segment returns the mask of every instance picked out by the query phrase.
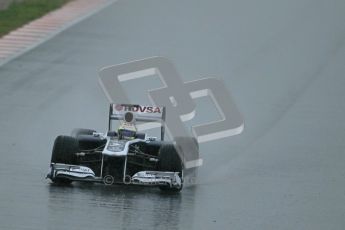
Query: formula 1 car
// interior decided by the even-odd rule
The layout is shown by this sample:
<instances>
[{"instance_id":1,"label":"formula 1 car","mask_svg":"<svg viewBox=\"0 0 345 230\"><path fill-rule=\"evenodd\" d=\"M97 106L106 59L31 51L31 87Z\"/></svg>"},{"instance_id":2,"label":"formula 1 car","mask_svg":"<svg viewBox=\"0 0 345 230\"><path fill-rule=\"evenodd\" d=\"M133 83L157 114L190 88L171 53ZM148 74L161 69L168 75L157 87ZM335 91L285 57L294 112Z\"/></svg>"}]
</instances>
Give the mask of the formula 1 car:
<instances>
[{"instance_id":1,"label":"formula 1 car","mask_svg":"<svg viewBox=\"0 0 345 230\"><path fill-rule=\"evenodd\" d=\"M107 133L99 133L94 130L86 129L74 129L70 136L58 136L55 140L52 152L50 168L49 172L47 176L53 183L68 184L74 181L82 181L103 183L107 185L118 184L156 186L165 191L179 191L182 189L184 180L184 168L183 157L178 151L179 147L179 143L188 143L189 149L198 155L198 144L195 138L189 137L176 137L173 142L164 141L165 129L164 123L166 111L164 107L135 105L129 104L110 104L109 119L109 127ZM145 122L145 124L159 124L161 135L160 140L155 137L149 137L144 133L139 133L137 127L140 122ZM114 121L121 121L117 131L113 131Z\"/></svg>"}]
</instances>

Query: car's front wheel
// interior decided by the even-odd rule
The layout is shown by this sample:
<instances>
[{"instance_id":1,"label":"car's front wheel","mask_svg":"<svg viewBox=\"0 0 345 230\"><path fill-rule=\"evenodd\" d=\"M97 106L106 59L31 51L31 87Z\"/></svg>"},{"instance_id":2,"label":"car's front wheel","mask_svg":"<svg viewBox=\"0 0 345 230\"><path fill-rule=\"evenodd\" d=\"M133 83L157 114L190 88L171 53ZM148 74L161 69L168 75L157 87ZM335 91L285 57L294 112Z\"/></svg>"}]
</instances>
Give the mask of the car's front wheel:
<instances>
[{"instance_id":1,"label":"car's front wheel","mask_svg":"<svg viewBox=\"0 0 345 230\"><path fill-rule=\"evenodd\" d=\"M77 164L77 158L76 153L79 151L78 142L76 138L68 136L58 136L55 140L52 152L51 161L51 163L73 164ZM71 181L67 179L57 178L52 181L54 182L67 184L71 183Z\"/></svg>"},{"instance_id":2,"label":"car's front wheel","mask_svg":"<svg viewBox=\"0 0 345 230\"><path fill-rule=\"evenodd\" d=\"M172 191L177 192L181 190L183 186L183 172L182 174L183 166L182 161L180 157L173 144L165 144L163 145L162 145L159 151L159 156L158 169L161 171L178 172L182 180L182 183L180 188L172 188L168 186L160 186L159 188L164 191Z\"/></svg>"}]
</instances>

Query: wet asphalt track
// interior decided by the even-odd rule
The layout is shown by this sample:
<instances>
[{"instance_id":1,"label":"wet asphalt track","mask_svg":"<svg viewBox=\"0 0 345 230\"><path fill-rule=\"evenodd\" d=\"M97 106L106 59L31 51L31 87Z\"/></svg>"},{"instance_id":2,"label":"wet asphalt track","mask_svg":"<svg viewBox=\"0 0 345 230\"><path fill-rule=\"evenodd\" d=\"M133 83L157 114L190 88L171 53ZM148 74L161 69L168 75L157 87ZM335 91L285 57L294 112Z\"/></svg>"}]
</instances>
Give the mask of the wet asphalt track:
<instances>
[{"instance_id":1,"label":"wet asphalt track","mask_svg":"<svg viewBox=\"0 0 345 230\"><path fill-rule=\"evenodd\" d=\"M0 200L0 229L314 229L343 229L345 222L345 64L345 4L344 0L238 1L196 1L120 1L60 34L56 37L0 68ZM168 57L175 63L185 81L205 76L221 77L232 94L246 121L245 131L242 135L200 145L204 164L200 171L201 177L197 186L185 188L180 195L167 196L154 189L94 186L79 184L68 187L51 186L44 178L48 168L53 140L59 134L68 134L73 127L90 127L105 131L108 103L97 83L97 70L104 66L157 55ZM200 121L209 118L208 109L201 105L197 111ZM149 80L133 87L150 88Z\"/></svg>"}]
</instances>

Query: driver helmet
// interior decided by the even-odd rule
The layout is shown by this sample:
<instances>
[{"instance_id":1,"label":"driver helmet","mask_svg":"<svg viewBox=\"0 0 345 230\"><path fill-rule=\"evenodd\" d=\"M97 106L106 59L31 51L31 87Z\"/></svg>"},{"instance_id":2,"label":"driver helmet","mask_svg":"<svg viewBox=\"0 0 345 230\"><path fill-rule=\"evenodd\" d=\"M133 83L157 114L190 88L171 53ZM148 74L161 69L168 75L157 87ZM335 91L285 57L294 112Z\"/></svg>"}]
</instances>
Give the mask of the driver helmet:
<instances>
[{"instance_id":1,"label":"driver helmet","mask_svg":"<svg viewBox=\"0 0 345 230\"><path fill-rule=\"evenodd\" d=\"M135 139L136 135L136 130L134 129L130 129L127 127L123 127L125 126L121 125L118 130L119 139Z\"/></svg>"},{"instance_id":2,"label":"driver helmet","mask_svg":"<svg viewBox=\"0 0 345 230\"><path fill-rule=\"evenodd\" d=\"M132 113L128 112L127 112L124 117L125 118L122 124L119 126L118 131L119 139L135 139L137 131L136 127L134 123L134 117Z\"/></svg>"}]
</instances>

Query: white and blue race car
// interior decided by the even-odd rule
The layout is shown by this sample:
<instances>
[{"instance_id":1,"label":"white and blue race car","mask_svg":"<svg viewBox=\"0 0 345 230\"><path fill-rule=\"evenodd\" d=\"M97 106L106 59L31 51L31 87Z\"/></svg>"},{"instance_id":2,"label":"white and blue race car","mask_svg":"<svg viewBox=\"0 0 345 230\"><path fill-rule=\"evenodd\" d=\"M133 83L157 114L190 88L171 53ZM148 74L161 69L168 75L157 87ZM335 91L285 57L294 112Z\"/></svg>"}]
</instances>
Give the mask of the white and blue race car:
<instances>
[{"instance_id":1,"label":"white and blue race car","mask_svg":"<svg viewBox=\"0 0 345 230\"><path fill-rule=\"evenodd\" d=\"M176 137L173 142L164 141L165 129L164 123L166 114L165 107L133 105L131 104L111 104L109 115L109 127L107 133L99 133L94 130L86 129L74 129L70 136L58 136L55 140L52 152L50 168L49 172L47 176L53 183L68 184L74 181L86 181L103 183L107 185L118 184L156 186L165 191L179 191L183 188L184 174L184 166L183 157L179 151L179 143L187 143L192 154L197 155L199 150L198 144L194 137ZM137 132L137 127L140 122L160 124L161 135L160 139L153 137L149 137L144 133ZM121 121L116 131L113 129L114 121Z\"/></svg>"}]
</instances>

